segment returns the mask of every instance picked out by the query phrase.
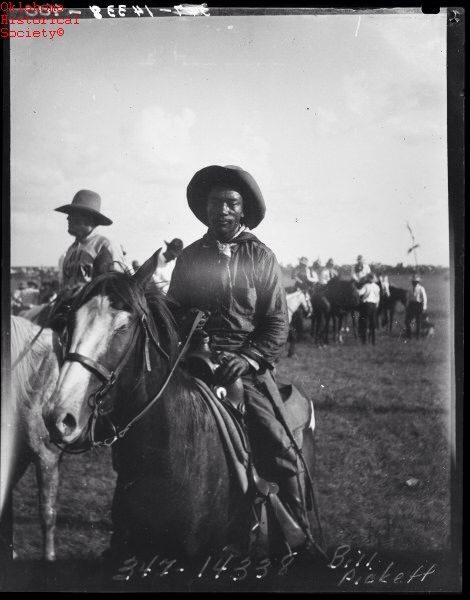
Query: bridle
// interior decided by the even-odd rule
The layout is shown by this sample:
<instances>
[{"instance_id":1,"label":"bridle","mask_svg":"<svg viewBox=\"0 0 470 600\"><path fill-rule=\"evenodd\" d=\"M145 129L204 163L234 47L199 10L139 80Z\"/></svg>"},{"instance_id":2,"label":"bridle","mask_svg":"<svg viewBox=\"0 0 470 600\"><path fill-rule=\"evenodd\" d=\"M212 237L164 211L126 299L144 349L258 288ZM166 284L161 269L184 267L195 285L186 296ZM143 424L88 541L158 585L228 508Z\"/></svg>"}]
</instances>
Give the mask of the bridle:
<instances>
[{"instance_id":1,"label":"bridle","mask_svg":"<svg viewBox=\"0 0 470 600\"><path fill-rule=\"evenodd\" d=\"M198 311L188 336L183 346L179 349L177 357L168 372L158 392L147 405L124 426L121 430L112 422L108 415L112 412L113 408L107 408L105 403L106 397L114 386L135 348L139 337L139 331L143 331L145 336L144 347L145 362L147 371L151 371L149 348L150 341L167 362L171 364L170 355L161 347L157 335L149 325L148 313L143 306L133 332L131 340L115 368L111 370L107 367L91 358L79 353L66 351L62 362L77 362L97 377L101 382L100 387L88 397L88 402L92 410L89 420L86 435L89 440L87 446L75 451L64 443L55 443L58 447L67 453L76 454L82 453L96 447L110 447L118 440L123 438L134 424L141 420L146 413L151 409L161 397L182 357L199 322L204 316L204 311ZM97 422L100 417L106 417L112 430L112 435L102 440L97 440L95 434Z\"/></svg>"}]
</instances>

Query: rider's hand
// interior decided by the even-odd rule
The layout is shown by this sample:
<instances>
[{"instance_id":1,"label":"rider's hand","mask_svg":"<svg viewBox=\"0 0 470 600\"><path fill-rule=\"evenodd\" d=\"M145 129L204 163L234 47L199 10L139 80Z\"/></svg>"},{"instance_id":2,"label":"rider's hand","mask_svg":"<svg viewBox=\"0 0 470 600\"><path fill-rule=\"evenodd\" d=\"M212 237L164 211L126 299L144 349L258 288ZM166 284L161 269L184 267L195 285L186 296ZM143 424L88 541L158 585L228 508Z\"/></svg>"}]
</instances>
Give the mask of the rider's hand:
<instances>
[{"instance_id":1,"label":"rider's hand","mask_svg":"<svg viewBox=\"0 0 470 600\"><path fill-rule=\"evenodd\" d=\"M250 371L251 366L247 360L241 355L228 352L222 352L219 356L219 361L221 365L217 370L217 380L223 385L231 385L237 379Z\"/></svg>"}]
</instances>

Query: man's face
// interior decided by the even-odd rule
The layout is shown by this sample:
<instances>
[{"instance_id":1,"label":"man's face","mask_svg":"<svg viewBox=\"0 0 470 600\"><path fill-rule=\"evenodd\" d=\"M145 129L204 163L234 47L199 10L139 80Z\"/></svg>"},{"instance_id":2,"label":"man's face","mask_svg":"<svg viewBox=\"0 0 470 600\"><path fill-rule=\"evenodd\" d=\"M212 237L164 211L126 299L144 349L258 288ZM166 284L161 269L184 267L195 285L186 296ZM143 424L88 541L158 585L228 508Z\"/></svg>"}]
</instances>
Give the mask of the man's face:
<instances>
[{"instance_id":1,"label":"man's face","mask_svg":"<svg viewBox=\"0 0 470 600\"><path fill-rule=\"evenodd\" d=\"M243 209L243 200L240 194L236 190L221 186L214 186L209 193L207 205L207 215L210 230L219 241L227 241L231 239L239 229L241 220L244 216Z\"/></svg>"},{"instance_id":2,"label":"man's face","mask_svg":"<svg viewBox=\"0 0 470 600\"><path fill-rule=\"evenodd\" d=\"M93 217L89 215L77 212L69 214L67 218L68 224L68 233L73 236L79 239L86 237L94 228L94 224Z\"/></svg>"}]
</instances>

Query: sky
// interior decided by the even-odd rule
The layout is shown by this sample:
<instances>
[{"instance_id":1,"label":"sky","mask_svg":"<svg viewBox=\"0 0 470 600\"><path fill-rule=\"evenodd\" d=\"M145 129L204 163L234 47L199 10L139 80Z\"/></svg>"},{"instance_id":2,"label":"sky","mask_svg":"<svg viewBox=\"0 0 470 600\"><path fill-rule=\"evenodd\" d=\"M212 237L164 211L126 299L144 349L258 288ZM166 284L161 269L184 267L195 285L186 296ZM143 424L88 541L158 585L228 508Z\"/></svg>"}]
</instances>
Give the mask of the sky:
<instances>
[{"instance_id":1,"label":"sky","mask_svg":"<svg viewBox=\"0 0 470 600\"><path fill-rule=\"evenodd\" d=\"M195 172L209 164L238 165L254 175L266 199L266 218L253 232L275 252L281 264L295 263L300 256L350 265L360 253L370 262L411 264L409 222L418 244L419 263L449 265L446 115L446 10L439 15L405 14L185 17L82 20L79 25L66 26L63 37L13 39L11 48L11 265L54 265L73 240L67 233L66 216L52 209L71 201L76 191L85 188L97 191L102 197L102 210L115 224L99 229L126 249L127 259L143 261L166 241L179 236L187 246L206 231L186 205L186 187Z\"/></svg>"}]
</instances>

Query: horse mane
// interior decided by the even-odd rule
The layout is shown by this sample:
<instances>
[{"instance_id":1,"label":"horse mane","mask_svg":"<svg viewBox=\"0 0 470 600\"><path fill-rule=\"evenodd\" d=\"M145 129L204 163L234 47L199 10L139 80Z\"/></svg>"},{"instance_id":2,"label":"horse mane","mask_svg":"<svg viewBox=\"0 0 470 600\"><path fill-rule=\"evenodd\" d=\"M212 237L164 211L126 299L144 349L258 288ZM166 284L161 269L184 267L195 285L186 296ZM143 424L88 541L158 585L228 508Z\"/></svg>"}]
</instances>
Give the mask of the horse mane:
<instances>
[{"instance_id":1,"label":"horse mane","mask_svg":"<svg viewBox=\"0 0 470 600\"><path fill-rule=\"evenodd\" d=\"M12 364L16 361L20 354L33 340L37 334L41 332L27 352L12 371L12 385L18 401L30 405L34 395L41 391L44 378L47 374L44 370L45 366L51 364L51 372L54 364L58 367L57 359L53 351L53 330L46 328L42 329L28 320L18 316L11 316L11 360Z\"/></svg>"},{"instance_id":2,"label":"horse mane","mask_svg":"<svg viewBox=\"0 0 470 600\"><path fill-rule=\"evenodd\" d=\"M71 309L76 310L93 297L99 295L104 295L108 296L113 306L118 309L134 312L142 305L142 297L145 299L158 332L162 336L167 346L166 350L172 360L176 357L179 341L174 320L168 307L166 297L151 280L144 288L129 272L108 271L100 275L84 286L75 299Z\"/></svg>"}]
</instances>

